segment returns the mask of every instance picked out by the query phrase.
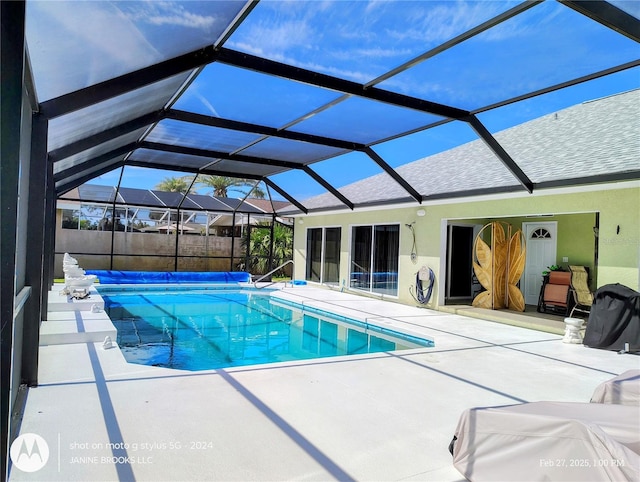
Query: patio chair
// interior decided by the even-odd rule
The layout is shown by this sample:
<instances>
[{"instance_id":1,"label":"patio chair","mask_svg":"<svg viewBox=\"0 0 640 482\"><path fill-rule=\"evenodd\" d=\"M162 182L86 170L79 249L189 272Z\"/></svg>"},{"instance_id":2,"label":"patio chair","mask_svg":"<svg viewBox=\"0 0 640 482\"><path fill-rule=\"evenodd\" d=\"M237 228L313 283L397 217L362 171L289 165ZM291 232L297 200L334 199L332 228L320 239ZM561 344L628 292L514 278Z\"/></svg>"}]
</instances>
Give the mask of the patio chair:
<instances>
[{"instance_id":1,"label":"patio chair","mask_svg":"<svg viewBox=\"0 0 640 482\"><path fill-rule=\"evenodd\" d=\"M567 315L572 307L573 303L573 299L571 293L571 272L557 271L551 271L545 278L541 290L538 306L538 311L563 315Z\"/></svg>"},{"instance_id":2,"label":"patio chair","mask_svg":"<svg viewBox=\"0 0 640 482\"><path fill-rule=\"evenodd\" d=\"M588 272L584 266L569 266L571 274L571 289L574 300L574 305L568 317L573 317L575 311L588 315L589 315L593 301L593 294L590 289L588 283Z\"/></svg>"}]
</instances>

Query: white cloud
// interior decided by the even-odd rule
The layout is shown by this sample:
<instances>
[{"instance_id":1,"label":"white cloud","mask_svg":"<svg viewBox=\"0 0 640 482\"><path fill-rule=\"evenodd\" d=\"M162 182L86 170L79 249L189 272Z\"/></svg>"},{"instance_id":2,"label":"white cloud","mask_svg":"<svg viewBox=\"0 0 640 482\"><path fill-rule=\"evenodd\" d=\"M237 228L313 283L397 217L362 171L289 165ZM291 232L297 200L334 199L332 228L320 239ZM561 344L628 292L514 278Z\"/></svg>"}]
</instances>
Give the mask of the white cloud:
<instances>
[{"instance_id":1,"label":"white cloud","mask_svg":"<svg viewBox=\"0 0 640 482\"><path fill-rule=\"evenodd\" d=\"M147 1L139 4L124 4L129 8L125 10L125 15L133 21L142 23L142 22L158 26L167 25L173 25L190 28L209 30L217 21L216 17L212 15L203 15L189 11L184 7L190 3L182 4L166 1Z\"/></svg>"},{"instance_id":2,"label":"white cloud","mask_svg":"<svg viewBox=\"0 0 640 482\"><path fill-rule=\"evenodd\" d=\"M160 55L133 23L122 16L121 12L111 4L94 2L28 2L27 37L40 100L48 99L90 85L155 62L161 59Z\"/></svg>"}]
</instances>

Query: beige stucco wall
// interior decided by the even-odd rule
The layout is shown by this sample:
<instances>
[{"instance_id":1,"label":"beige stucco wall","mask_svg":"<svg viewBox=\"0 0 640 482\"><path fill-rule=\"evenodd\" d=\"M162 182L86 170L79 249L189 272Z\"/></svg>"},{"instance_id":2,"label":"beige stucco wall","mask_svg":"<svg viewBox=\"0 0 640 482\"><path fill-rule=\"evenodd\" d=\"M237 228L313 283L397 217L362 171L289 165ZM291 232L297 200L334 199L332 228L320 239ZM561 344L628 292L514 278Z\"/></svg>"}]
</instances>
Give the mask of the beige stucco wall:
<instances>
[{"instance_id":1,"label":"beige stucco wall","mask_svg":"<svg viewBox=\"0 0 640 482\"><path fill-rule=\"evenodd\" d=\"M159 233L147 233L115 232L113 241L114 245L113 269L118 270L153 271L174 271L175 267L174 257L176 246L176 236ZM110 269L111 258L109 254L111 250L112 232L106 231L61 229L61 219L58 219L56 233L56 258L54 268L54 277L59 278L63 277L62 266L63 253L67 252L73 255L83 269ZM231 255L232 237L181 235L179 241L179 256L178 271L231 271L229 259ZM235 237L234 254L237 261L245 255L239 239ZM145 256L118 256L118 254L140 254ZM205 258L205 256L221 258Z\"/></svg>"},{"instance_id":2,"label":"beige stucco wall","mask_svg":"<svg viewBox=\"0 0 640 482\"><path fill-rule=\"evenodd\" d=\"M305 279L306 228L336 225L342 227L340 277L342 286L348 287L350 227L354 225L392 223L400 223L399 302L413 303L408 288L414 284L416 271L425 263L436 272L436 284L430 305L435 306L439 297L444 268L446 225L448 220L461 220L482 223L492 219L507 218L511 221L534 220L530 216L555 214L549 218L558 220L558 257L568 256L571 264L591 265L594 242L592 221L599 212L599 253L593 288L612 283L620 283L638 291L640 287L639 259L640 255L640 183L628 183L610 184L605 187L566 190L526 195L506 195L460 202L447 202L415 204L408 207L396 207L300 216L295 222L294 245L295 278ZM403 225L415 222L417 258L414 263L410 258L413 240L410 230ZM416 216L419 209L425 210L425 216ZM566 216L578 213L582 216Z\"/></svg>"}]
</instances>

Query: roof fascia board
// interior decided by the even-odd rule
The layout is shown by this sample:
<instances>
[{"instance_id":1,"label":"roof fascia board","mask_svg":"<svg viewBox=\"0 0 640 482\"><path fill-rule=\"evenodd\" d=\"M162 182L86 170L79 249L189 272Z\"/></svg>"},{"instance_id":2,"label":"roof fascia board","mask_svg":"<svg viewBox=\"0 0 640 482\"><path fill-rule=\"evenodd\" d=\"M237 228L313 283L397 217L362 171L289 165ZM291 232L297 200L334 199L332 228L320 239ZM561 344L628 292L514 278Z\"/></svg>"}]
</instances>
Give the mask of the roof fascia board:
<instances>
[{"instance_id":1,"label":"roof fascia board","mask_svg":"<svg viewBox=\"0 0 640 482\"><path fill-rule=\"evenodd\" d=\"M530 193L532 192L534 187L533 183L506 151L497 141L475 115L470 115L468 119L470 125L506 167L515 177L526 190Z\"/></svg>"},{"instance_id":2,"label":"roof fascia board","mask_svg":"<svg viewBox=\"0 0 640 482\"><path fill-rule=\"evenodd\" d=\"M364 149L365 145L353 142L285 130L254 124L242 122L173 109L166 112L166 117L171 119L203 125L259 134L274 137L300 141L343 149L356 150Z\"/></svg>"},{"instance_id":3,"label":"roof fascia board","mask_svg":"<svg viewBox=\"0 0 640 482\"><path fill-rule=\"evenodd\" d=\"M615 6L605 1L581 0L560 0L561 3L572 9L609 28L637 42L640 42L640 20Z\"/></svg>"},{"instance_id":4,"label":"roof fascia board","mask_svg":"<svg viewBox=\"0 0 640 482\"><path fill-rule=\"evenodd\" d=\"M61 160L98 145L147 126L154 124L164 117L164 112L160 110L139 117L77 141L53 150L49 152L49 159L54 162Z\"/></svg>"},{"instance_id":5,"label":"roof fascia board","mask_svg":"<svg viewBox=\"0 0 640 482\"><path fill-rule=\"evenodd\" d=\"M531 198L555 195L561 195L608 190L614 190L640 188L640 180L622 180L612 182L596 183L577 186L569 182L564 186L556 186L536 189L533 193L529 194L518 187L512 191L497 192L490 194L481 194L475 193L471 195L467 193L461 196L432 198L426 199L421 207L426 208L430 206L457 204L513 199L526 197ZM307 216L330 215L340 215L348 213L344 209L333 207L324 209L312 209L308 212ZM398 200L389 201L383 208L387 209L402 209L417 208L412 200L406 199L406 201ZM375 211L380 209L382 205L357 205L353 211L360 212ZM303 215L290 211L285 211L283 215L293 217Z\"/></svg>"},{"instance_id":6,"label":"roof fascia board","mask_svg":"<svg viewBox=\"0 0 640 482\"><path fill-rule=\"evenodd\" d=\"M366 154L399 184L403 187L403 189L409 193L413 199L415 199L418 203L422 203L422 195L417 191L403 178L390 166L386 162L382 157L377 154L374 150L369 147L364 150L365 155Z\"/></svg>"},{"instance_id":7,"label":"roof fascia board","mask_svg":"<svg viewBox=\"0 0 640 482\"><path fill-rule=\"evenodd\" d=\"M461 109L373 87L368 88L361 84L343 79L289 65L225 48L221 48L217 60L227 64L316 86L344 93L379 101L398 106L450 118L463 119L467 117L469 113Z\"/></svg>"},{"instance_id":8,"label":"roof fascia board","mask_svg":"<svg viewBox=\"0 0 640 482\"><path fill-rule=\"evenodd\" d=\"M633 170L635 171L630 171L602 174L595 176L589 176L577 177L559 180L536 183L536 189L550 189L560 187L564 187L573 185L596 184L615 182L622 181L627 181L631 179L640 179L640 170Z\"/></svg>"},{"instance_id":9,"label":"roof fascia board","mask_svg":"<svg viewBox=\"0 0 640 482\"><path fill-rule=\"evenodd\" d=\"M50 119L63 115L126 93L183 72L189 71L210 63L216 60L218 53L211 45L203 48L105 81L40 103L40 109L43 114Z\"/></svg>"}]
</instances>

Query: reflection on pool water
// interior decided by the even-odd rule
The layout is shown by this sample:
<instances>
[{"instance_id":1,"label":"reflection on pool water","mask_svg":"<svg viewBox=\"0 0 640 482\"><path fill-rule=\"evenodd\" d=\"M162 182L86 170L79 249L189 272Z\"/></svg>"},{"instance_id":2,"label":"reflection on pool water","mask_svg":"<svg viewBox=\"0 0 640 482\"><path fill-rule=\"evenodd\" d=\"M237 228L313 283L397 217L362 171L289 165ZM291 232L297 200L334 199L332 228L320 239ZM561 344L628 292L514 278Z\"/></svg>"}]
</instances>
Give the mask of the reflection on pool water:
<instances>
[{"instance_id":1,"label":"reflection on pool water","mask_svg":"<svg viewBox=\"0 0 640 482\"><path fill-rule=\"evenodd\" d=\"M118 331L118 343L128 362L186 370L203 370L344 355L373 353L425 346L434 346L432 342L371 326L363 322L334 316L321 311L311 312L302 306L283 302L271 297L267 290L234 289L213 290L205 289L170 291L163 289L119 291L114 288L100 288L100 292L105 301L105 309Z\"/></svg>"}]
</instances>

